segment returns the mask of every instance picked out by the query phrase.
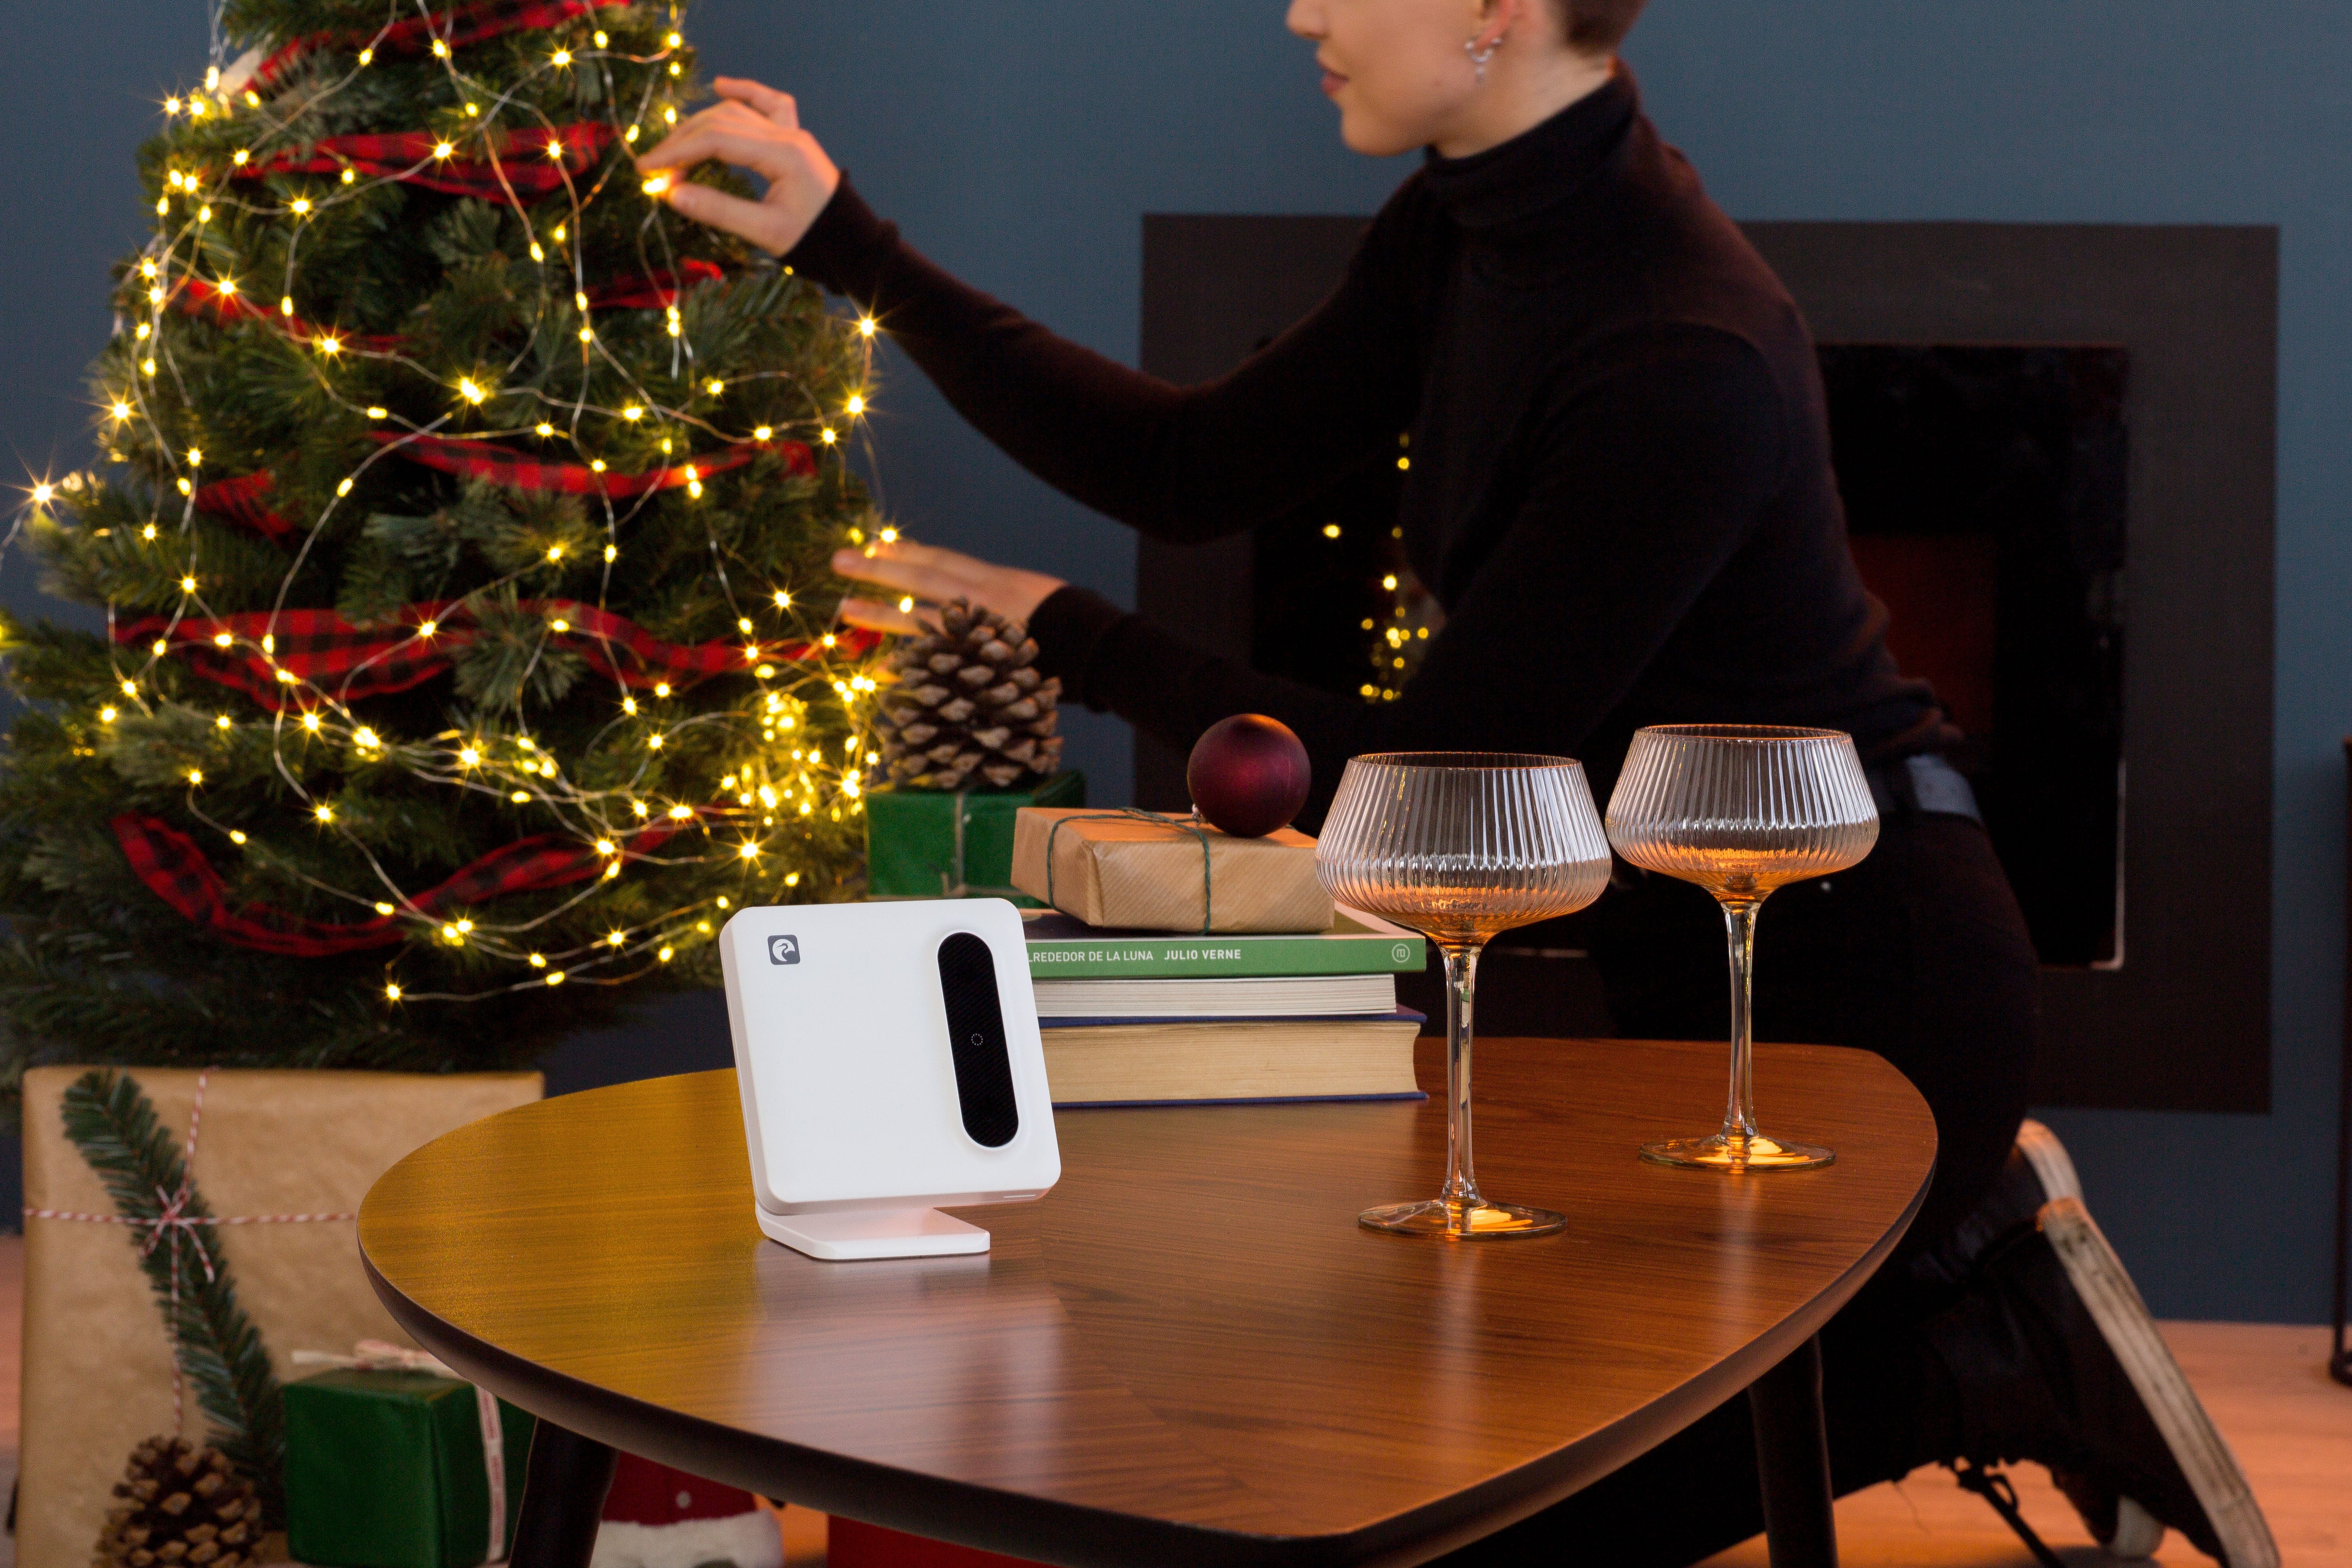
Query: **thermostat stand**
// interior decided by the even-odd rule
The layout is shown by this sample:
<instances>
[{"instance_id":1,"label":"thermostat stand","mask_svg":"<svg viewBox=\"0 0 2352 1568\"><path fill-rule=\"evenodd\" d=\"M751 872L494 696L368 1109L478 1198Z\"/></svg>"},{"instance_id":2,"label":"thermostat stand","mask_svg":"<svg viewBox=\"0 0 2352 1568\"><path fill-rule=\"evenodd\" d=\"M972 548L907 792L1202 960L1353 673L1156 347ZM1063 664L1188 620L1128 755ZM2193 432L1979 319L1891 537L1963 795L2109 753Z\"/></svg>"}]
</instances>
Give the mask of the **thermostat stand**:
<instances>
[{"instance_id":1,"label":"thermostat stand","mask_svg":"<svg viewBox=\"0 0 2352 1568\"><path fill-rule=\"evenodd\" d=\"M958 1255L987 1252L991 1245L991 1233L932 1208L872 1209L778 1215L762 1208L755 1209L760 1228L770 1238L813 1258L831 1261Z\"/></svg>"}]
</instances>

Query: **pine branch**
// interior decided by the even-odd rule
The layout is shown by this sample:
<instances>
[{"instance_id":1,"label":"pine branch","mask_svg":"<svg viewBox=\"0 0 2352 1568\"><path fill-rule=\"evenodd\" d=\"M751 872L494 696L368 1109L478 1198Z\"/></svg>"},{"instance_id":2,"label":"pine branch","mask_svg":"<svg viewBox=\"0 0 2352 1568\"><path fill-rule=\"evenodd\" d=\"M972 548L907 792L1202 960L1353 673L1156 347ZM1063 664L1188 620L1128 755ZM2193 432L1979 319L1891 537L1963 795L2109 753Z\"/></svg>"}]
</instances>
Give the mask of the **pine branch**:
<instances>
[{"instance_id":1,"label":"pine branch","mask_svg":"<svg viewBox=\"0 0 2352 1568\"><path fill-rule=\"evenodd\" d=\"M187 1193L180 1213L196 1221L213 1217L184 1163L180 1145L159 1123L152 1103L130 1076L100 1070L87 1074L68 1089L61 1107L64 1130L105 1185L121 1215L141 1223L130 1231L172 1340L177 1363L213 1426L212 1441L257 1488L268 1528L282 1528L284 1441L281 1394L258 1333L238 1301L216 1226L175 1226L149 1247L168 1196Z\"/></svg>"}]
</instances>

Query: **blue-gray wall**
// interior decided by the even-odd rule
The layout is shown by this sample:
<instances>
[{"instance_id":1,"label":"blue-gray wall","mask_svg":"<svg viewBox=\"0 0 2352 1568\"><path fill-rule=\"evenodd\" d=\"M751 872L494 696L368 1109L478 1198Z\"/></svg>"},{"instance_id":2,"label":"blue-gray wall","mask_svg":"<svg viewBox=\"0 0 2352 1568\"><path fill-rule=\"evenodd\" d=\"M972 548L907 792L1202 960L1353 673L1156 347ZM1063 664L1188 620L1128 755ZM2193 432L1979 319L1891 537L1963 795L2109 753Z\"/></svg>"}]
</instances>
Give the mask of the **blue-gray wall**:
<instances>
[{"instance_id":1,"label":"blue-gray wall","mask_svg":"<svg viewBox=\"0 0 2352 1568\"><path fill-rule=\"evenodd\" d=\"M2324 0L1656 0L1628 49L1664 132L1690 154L1738 218L2276 223L2283 232L2277 722L2274 1114L2263 1117L2053 1113L2084 1169L2093 1205L2160 1312L2308 1321L2324 1316L2345 862L2337 738L2352 727L2352 541L2342 523L2352 468L2352 9ZM787 0L699 0L690 26L710 65L784 85L873 202L937 258L1080 341L1130 363L1136 352L1140 216L1147 211L1370 212L1405 171L1340 150L1303 47L1282 32L1280 0L900 0L856 7ZM0 464L72 460L79 447L78 373L105 331L100 269L141 228L127 167L149 101L200 68L204 0L90 0L16 8L0 104L0 142L13 153L0 194ZM915 375L900 373L884 387L876 425L889 504L919 536L1052 569L1128 599L1133 551L1119 532L1035 485L954 422ZM660 1007L634 1036L593 1042L600 1071L709 1042L710 1012L688 1003ZM1117 724L1082 720L1072 731L1100 800L1124 798L1127 738Z\"/></svg>"}]
</instances>

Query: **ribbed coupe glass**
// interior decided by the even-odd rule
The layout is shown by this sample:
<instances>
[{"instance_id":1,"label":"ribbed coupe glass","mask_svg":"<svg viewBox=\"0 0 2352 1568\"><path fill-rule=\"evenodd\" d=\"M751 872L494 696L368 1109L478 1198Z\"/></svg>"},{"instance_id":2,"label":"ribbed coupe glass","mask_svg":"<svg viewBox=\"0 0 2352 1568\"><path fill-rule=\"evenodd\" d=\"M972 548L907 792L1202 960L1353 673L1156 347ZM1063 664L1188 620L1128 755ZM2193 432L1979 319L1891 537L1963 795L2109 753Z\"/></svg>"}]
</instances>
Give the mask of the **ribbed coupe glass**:
<instances>
[{"instance_id":1,"label":"ribbed coupe glass","mask_svg":"<svg viewBox=\"0 0 2352 1568\"><path fill-rule=\"evenodd\" d=\"M1443 954L1447 977L1449 1142L1445 1184L1437 1199L1369 1209L1358 1217L1367 1227L1406 1234L1478 1238L1548 1234L1566 1224L1557 1212L1489 1202L1479 1190L1474 1171L1471 1100L1473 992L1478 952L1497 932L1580 910L1599 896L1611 872L1610 853L1583 771L1578 762L1539 754L1482 753L1375 753L1349 761L1317 847L1318 877L1339 902L1372 912L1424 934Z\"/></svg>"},{"instance_id":2,"label":"ribbed coupe glass","mask_svg":"<svg viewBox=\"0 0 2352 1568\"><path fill-rule=\"evenodd\" d=\"M1691 725L1646 728L1636 731L1611 800L1605 822L1611 844L1628 863L1702 885L1721 903L1727 922L1731 990L1731 1068L1724 1126L1711 1136L1644 1144L1643 1157L1662 1163L1737 1172L1800 1169L1832 1163L1832 1150L1768 1138L1756 1130L1752 1079L1751 975L1755 921L1761 903L1779 886L1845 869L1866 857L1879 835L1876 807L1850 736L1841 731L1773 727Z\"/></svg>"}]
</instances>

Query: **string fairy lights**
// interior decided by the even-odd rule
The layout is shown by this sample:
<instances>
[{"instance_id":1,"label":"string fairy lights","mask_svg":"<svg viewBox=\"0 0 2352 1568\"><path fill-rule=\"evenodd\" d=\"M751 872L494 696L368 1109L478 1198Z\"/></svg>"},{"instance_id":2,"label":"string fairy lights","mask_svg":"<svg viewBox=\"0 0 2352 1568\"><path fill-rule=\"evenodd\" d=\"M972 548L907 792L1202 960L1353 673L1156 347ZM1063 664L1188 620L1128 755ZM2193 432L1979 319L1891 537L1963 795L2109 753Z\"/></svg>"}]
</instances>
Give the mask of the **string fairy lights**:
<instances>
[{"instance_id":1,"label":"string fairy lights","mask_svg":"<svg viewBox=\"0 0 2352 1568\"><path fill-rule=\"evenodd\" d=\"M498 36L454 23L512 6L388 0L384 23L363 39L298 39L253 72L163 100L169 157L158 173L156 230L125 277L122 367L104 395L110 456L131 468L134 483L107 487L109 515L144 506L135 534L84 525L77 549L106 536L122 582L162 581L174 595L108 605L115 647L104 701L88 709L110 745L150 744L198 696L209 701L205 757L179 766L183 815L233 852L257 856L294 825L228 797L258 757L288 815L364 874L325 875L273 850L270 864L353 920L320 921L334 952L393 942L378 993L385 1008L467 1001L565 984L618 984L704 951L730 901L715 875L753 901L803 888L815 822L835 829L862 815L876 681L865 661L872 640L804 621L807 581L735 581L752 559L722 531L780 484L836 488L843 424L870 417L874 317L824 318L831 368L712 364L702 293L761 284L761 275L693 275L660 202L675 176L625 177L641 127L676 125L687 84L675 27L634 46L656 5L567 9L604 25L560 24L515 82L477 79L464 46ZM365 333L306 302L340 298L333 277L310 275L342 215L375 211L395 187L469 199L520 225L537 291L508 361L449 371L417 342ZM362 483L375 507L421 469L573 498L599 537L558 536L453 601L417 605L389 632L301 605L316 547L347 550L363 521L347 510ZM347 468L291 492L210 427L188 358L232 332L271 333L295 350L310 396L381 434ZM384 848L384 791L416 785L452 806L498 809L513 846L544 841L550 880L492 880L460 915L443 889L408 886ZM530 626L517 658L583 674L570 708L604 714L546 745L529 734L530 678L457 727L406 732L419 709L360 710L418 669L437 673ZM669 644L622 613L640 534L700 519L709 577L734 640ZM340 100L394 61L436 70L442 110L414 130L350 132ZM260 607L213 605L260 536L286 551L283 578ZM611 227L631 201L639 277L592 287L591 228ZM395 971L421 950L463 957L467 985L422 987ZM602 919L594 911L636 885L633 868L681 897ZM42 480L27 503L63 539L77 531L50 513L59 487ZM569 370L544 353L568 310L577 325ZM499 916L499 891L546 892L524 914Z\"/></svg>"}]
</instances>

